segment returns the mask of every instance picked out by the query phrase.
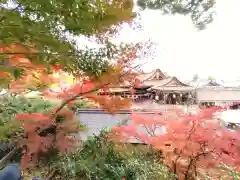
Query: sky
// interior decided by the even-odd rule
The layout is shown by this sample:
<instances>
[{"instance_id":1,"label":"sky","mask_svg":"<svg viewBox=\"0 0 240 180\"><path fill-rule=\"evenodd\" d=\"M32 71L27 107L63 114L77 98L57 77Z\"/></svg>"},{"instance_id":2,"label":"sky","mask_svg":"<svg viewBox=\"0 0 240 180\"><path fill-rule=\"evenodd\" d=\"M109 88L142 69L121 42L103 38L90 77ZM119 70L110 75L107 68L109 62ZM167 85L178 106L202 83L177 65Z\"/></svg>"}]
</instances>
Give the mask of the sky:
<instances>
[{"instance_id":1,"label":"sky","mask_svg":"<svg viewBox=\"0 0 240 180\"><path fill-rule=\"evenodd\" d=\"M206 30L198 31L193 25L189 17L177 15L171 16L162 15L157 11L151 11L149 10L142 12L142 17L143 31L137 32L132 30L127 26L123 28L118 39L122 41L130 42L143 41L150 39L157 44L156 51L152 58L147 59L147 63L143 67L144 71L150 71L158 68L170 75L175 76L184 81L190 80L194 74L198 74L200 77L205 78L212 76L217 79L228 81L240 79L240 65L239 61L240 57L239 45L240 41L240 13L239 8L240 4L240 0L217 0L217 16L212 24L210 24Z\"/></svg>"}]
</instances>

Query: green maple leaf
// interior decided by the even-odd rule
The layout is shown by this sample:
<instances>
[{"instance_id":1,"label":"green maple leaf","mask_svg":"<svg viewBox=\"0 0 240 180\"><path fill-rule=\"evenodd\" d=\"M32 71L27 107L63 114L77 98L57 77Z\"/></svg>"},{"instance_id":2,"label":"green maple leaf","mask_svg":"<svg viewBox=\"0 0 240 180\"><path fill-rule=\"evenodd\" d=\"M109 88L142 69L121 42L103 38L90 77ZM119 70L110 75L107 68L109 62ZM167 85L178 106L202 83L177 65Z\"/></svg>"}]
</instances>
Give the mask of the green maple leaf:
<instances>
[{"instance_id":1,"label":"green maple leaf","mask_svg":"<svg viewBox=\"0 0 240 180\"><path fill-rule=\"evenodd\" d=\"M15 68L12 70L12 74L15 80L19 78L20 78L24 71L23 69Z\"/></svg>"}]
</instances>

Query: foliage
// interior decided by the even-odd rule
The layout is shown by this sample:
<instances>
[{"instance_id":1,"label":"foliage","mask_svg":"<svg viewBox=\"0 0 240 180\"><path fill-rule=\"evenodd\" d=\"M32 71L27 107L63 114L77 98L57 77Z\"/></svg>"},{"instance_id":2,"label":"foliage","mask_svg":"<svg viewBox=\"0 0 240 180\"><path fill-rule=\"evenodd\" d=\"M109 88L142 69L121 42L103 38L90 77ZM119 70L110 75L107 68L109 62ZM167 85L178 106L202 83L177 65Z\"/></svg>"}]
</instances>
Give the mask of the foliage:
<instances>
[{"instance_id":1,"label":"foliage","mask_svg":"<svg viewBox=\"0 0 240 180\"><path fill-rule=\"evenodd\" d=\"M117 47L107 41L105 37L107 37L116 30L118 25L124 22L131 22L134 16L132 11L133 3L131 0L117 1L97 1L75 0L67 1L63 0L59 1L49 1L45 2L37 0L36 1L18 0L14 1L2 0L0 2L1 13L0 18L1 27L0 25L1 65L1 69L5 71L10 71L13 75L15 71L19 75L19 69L13 68L8 62L9 56L25 56L36 64L40 64L46 67L53 64L58 64L64 67L64 71L72 72L80 69L86 72L93 73L97 70L106 69L106 58L110 59L117 53L116 49ZM94 36L102 42L103 47L99 49L93 49L79 50L78 45L74 36ZM21 49L6 49L16 44L21 45ZM108 32L108 36L104 35Z\"/></svg>"},{"instance_id":2,"label":"foliage","mask_svg":"<svg viewBox=\"0 0 240 180\"><path fill-rule=\"evenodd\" d=\"M229 167L225 165L224 165L220 167L223 171L225 171L227 175L226 175L221 178L224 180L224 179L228 179L230 178L228 177L232 177L230 179L234 180L236 180L240 179L240 175L239 172L238 172L233 168Z\"/></svg>"},{"instance_id":3,"label":"foliage","mask_svg":"<svg viewBox=\"0 0 240 180\"><path fill-rule=\"evenodd\" d=\"M127 52L117 59L115 64L112 63L108 70L102 73L101 76L97 77L81 76L82 80L68 89L63 89L62 92L52 92L46 89L44 93L45 97L56 98L62 99L65 101L64 105L71 105L77 97L88 99L92 101L102 107L109 112L113 113L122 108L123 107L130 107L130 99L122 99L119 97L99 96L96 91L102 90L108 92L110 87L114 86L118 86L122 84L128 83L130 87L134 87L135 83L134 79L135 75L134 71L132 69L131 65L128 64L132 62L135 58L134 54L137 53L133 51Z\"/></svg>"},{"instance_id":4,"label":"foliage","mask_svg":"<svg viewBox=\"0 0 240 180\"><path fill-rule=\"evenodd\" d=\"M196 82L200 79L198 74L194 74L194 75L191 81L194 82Z\"/></svg>"},{"instance_id":5,"label":"foliage","mask_svg":"<svg viewBox=\"0 0 240 180\"><path fill-rule=\"evenodd\" d=\"M137 151L132 148L133 152L119 151L118 149L108 138L106 132L102 132L100 136L95 136L91 139L87 140L82 149L76 152L70 156L65 156L59 167L61 167L61 175L63 179L91 179L118 180L124 177L129 180L144 179L154 180L157 179L174 179L174 176L169 173L166 167L154 161L154 154L147 153L138 149Z\"/></svg>"},{"instance_id":6,"label":"foliage","mask_svg":"<svg viewBox=\"0 0 240 180\"><path fill-rule=\"evenodd\" d=\"M210 81L215 81L217 79L212 76L209 76L208 79Z\"/></svg>"},{"instance_id":7,"label":"foliage","mask_svg":"<svg viewBox=\"0 0 240 180\"><path fill-rule=\"evenodd\" d=\"M74 118L74 113L66 108L62 108L57 114L53 116L55 109L51 109L51 110L45 113L24 113L16 115L16 119L20 121L21 125L24 129L25 136L20 143L20 144L23 149L22 162L22 166L25 167L30 165L34 165L38 160L38 158L41 153L45 153L53 149L57 148L62 151L67 151L71 150L74 146L76 141L75 137L75 133L81 130L79 120ZM45 130L46 126L49 129Z\"/></svg>"},{"instance_id":8,"label":"foliage","mask_svg":"<svg viewBox=\"0 0 240 180\"><path fill-rule=\"evenodd\" d=\"M148 9L160 10L165 14L176 14L176 13L184 15L190 15L191 18L195 26L199 28L199 29L203 29L206 28L206 25L213 21L214 15L215 15L215 11L214 7L216 2L215 0L208 0L204 1L202 0L193 0L189 1L181 0L153 0L155 1L149 0L138 0L138 5L143 9L150 8Z\"/></svg>"},{"instance_id":9,"label":"foliage","mask_svg":"<svg viewBox=\"0 0 240 180\"><path fill-rule=\"evenodd\" d=\"M28 89L40 90L44 90L44 96L50 98L57 98L61 100L61 104L56 105L45 112L21 112L16 115L16 119L23 131L23 133L19 135L15 146L22 149L22 168L26 168L29 165L35 165L41 155L50 152L55 149L65 152L73 150L78 143L77 133L81 130L79 123L74 114L67 106L71 106L77 98L86 99L90 99L110 113L114 113L121 108L130 106L130 100L117 97L101 96L96 95L98 90L108 91L110 87L122 84L133 87L135 74L133 71L132 61L136 59L139 50L142 46L137 45L115 46L109 40L116 31L122 22L131 22L132 16L133 3L131 0L117 1L84 1L72 0L67 2L62 0L58 1L35 1L17 0L13 2L13 7L6 7L7 0L0 1L1 9L0 21L1 25L0 32L0 52L2 56L0 78L1 84L9 88L9 91L17 94L23 92ZM46 87L57 80L53 78L52 74L60 70L71 72L79 81L68 89L62 89L62 92L56 93L50 91ZM79 50L73 36L78 36L83 35L93 38L104 48Z\"/></svg>"},{"instance_id":10,"label":"foliage","mask_svg":"<svg viewBox=\"0 0 240 180\"><path fill-rule=\"evenodd\" d=\"M42 153L46 153L56 148L62 152L68 152L74 149L77 144L78 140L76 136L81 129L79 120L77 119L72 111L65 107L66 105L71 106L77 98L89 99L100 105L104 109L109 112L114 113L124 107L130 107L130 99L122 99L119 97L99 96L96 92L100 90L108 91L109 87L116 86L127 82L130 86L134 86L134 78L135 74L132 70L131 61L135 59L135 54L136 52L133 48L132 50L123 54L116 58L116 62L112 63L109 67L107 71L102 73L100 77L81 75L78 83L67 89L62 89L62 92L52 92L47 88L43 93L45 97L52 98L57 98L62 100L62 103L51 108L48 112L21 113L17 114L16 118L20 125L24 129L24 133L19 137L18 146L22 148L22 167L26 167L29 165L35 165ZM16 83L21 86L9 89L15 92L21 91L26 88L24 83ZM14 83L18 82L21 78L13 82Z\"/></svg>"},{"instance_id":11,"label":"foliage","mask_svg":"<svg viewBox=\"0 0 240 180\"><path fill-rule=\"evenodd\" d=\"M240 155L239 149L240 135L238 131L232 132L229 131L218 123L213 121L213 113L222 108L214 108L210 109L204 109L197 115L190 115L183 114L173 118L168 114L156 118L148 117L143 117L133 114L132 117L133 123L128 126L117 127L113 129L113 132L118 138L126 140L125 138L136 137L145 143L149 144L155 148L163 151L164 155L164 162L172 171L172 172L177 174L180 179L190 179L197 176L203 168L205 172L208 169L215 168L220 164L224 164L236 168L238 172L240 167L239 157ZM164 126L166 130L166 133L158 134L159 128ZM146 128L147 131L143 132L137 130L138 125ZM212 178L218 179L223 174L212 174Z\"/></svg>"},{"instance_id":12,"label":"foliage","mask_svg":"<svg viewBox=\"0 0 240 180\"><path fill-rule=\"evenodd\" d=\"M23 97L12 96L7 94L7 95L0 96L0 126L0 140L8 140L10 134L14 134L14 132L19 131L20 125L16 120L15 122L15 116L20 113L24 113L43 112L48 111L53 105L51 102L40 99L30 99Z\"/></svg>"},{"instance_id":13,"label":"foliage","mask_svg":"<svg viewBox=\"0 0 240 180\"><path fill-rule=\"evenodd\" d=\"M75 111L80 108L89 108L94 107L93 103L90 101L89 101L79 99L75 101L74 101L72 105L68 107L72 110Z\"/></svg>"},{"instance_id":14,"label":"foliage","mask_svg":"<svg viewBox=\"0 0 240 180\"><path fill-rule=\"evenodd\" d=\"M18 140L19 135L21 134L23 130L20 125L15 119L16 114L26 112L43 112L48 110L54 105L48 101L45 101L41 99L30 99L19 96L15 96L8 94L4 95L1 95L0 98L0 142L1 140L0 147L0 159L15 146L15 144ZM10 159L13 161L19 161L21 156L19 152Z\"/></svg>"},{"instance_id":15,"label":"foliage","mask_svg":"<svg viewBox=\"0 0 240 180\"><path fill-rule=\"evenodd\" d=\"M11 148L14 143L14 142L18 141L18 137L22 132L23 131L19 122L15 120L16 114L27 113L46 112L50 110L55 104L49 101L45 100L41 98L27 98L20 96L13 96L8 94L6 95L0 96L0 121L1 125L0 127L1 153L1 157L7 153ZM79 101L75 102L78 103L78 107L84 107L86 103L84 100Z\"/></svg>"}]
</instances>

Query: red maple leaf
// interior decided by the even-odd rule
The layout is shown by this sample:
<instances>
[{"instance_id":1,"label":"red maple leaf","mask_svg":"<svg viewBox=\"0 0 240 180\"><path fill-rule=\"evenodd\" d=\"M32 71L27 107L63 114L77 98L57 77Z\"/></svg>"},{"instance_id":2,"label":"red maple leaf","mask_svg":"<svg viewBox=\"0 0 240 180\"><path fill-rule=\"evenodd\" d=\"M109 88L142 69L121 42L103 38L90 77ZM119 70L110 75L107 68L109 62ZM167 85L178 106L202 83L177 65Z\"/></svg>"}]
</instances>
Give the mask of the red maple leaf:
<instances>
[{"instance_id":1,"label":"red maple leaf","mask_svg":"<svg viewBox=\"0 0 240 180\"><path fill-rule=\"evenodd\" d=\"M131 117L133 123L129 125L125 126L114 127L111 134L121 141L133 138L134 137L143 142L152 145L154 148L162 150L164 155L164 163L181 179L187 176L196 176L195 172L201 168L206 170L210 167L215 167L220 164L225 164L240 170L240 132L237 131L231 132L222 126L214 120L213 114L218 111L220 111L225 108L218 107L214 107L209 109L202 109L198 115L179 115L172 119L171 115L164 114L157 117L146 115L133 114ZM166 133L158 135L155 127L165 127ZM147 131L140 131L138 127L144 127ZM187 162L196 162L193 164L187 164Z\"/></svg>"},{"instance_id":2,"label":"red maple leaf","mask_svg":"<svg viewBox=\"0 0 240 180\"><path fill-rule=\"evenodd\" d=\"M62 67L61 66L57 64L53 64L52 67L52 69L56 72L62 70Z\"/></svg>"}]
</instances>

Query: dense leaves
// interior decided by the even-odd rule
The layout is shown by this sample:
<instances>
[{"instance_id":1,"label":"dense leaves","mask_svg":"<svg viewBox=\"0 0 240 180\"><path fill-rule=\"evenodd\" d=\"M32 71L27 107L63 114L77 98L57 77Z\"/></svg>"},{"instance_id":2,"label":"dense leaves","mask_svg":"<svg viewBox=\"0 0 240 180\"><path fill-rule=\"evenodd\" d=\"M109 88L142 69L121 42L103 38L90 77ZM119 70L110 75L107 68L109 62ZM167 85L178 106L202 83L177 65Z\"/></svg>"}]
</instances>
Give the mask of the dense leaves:
<instances>
[{"instance_id":1,"label":"dense leaves","mask_svg":"<svg viewBox=\"0 0 240 180\"><path fill-rule=\"evenodd\" d=\"M75 100L71 105L70 107L69 105L69 109L75 112L80 108L91 108L96 106L90 101L85 100L81 99L77 100Z\"/></svg>"},{"instance_id":2,"label":"dense leaves","mask_svg":"<svg viewBox=\"0 0 240 180\"><path fill-rule=\"evenodd\" d=\"M75 138L75 134L81 130L80 123L78 119L74 118L74 113L67 109L62 109L54 115L55 110L53 109L48 112L44 113L30 113L17 114L16 119L20 121L24 129L25 136L22 140L21 144L20 144L23 149L22 162L22 167L27 167L30 165L34 165L38 160L38 156L42 153L48 152L48 151L56 148L63 152L68 152L72 150L77 143L77 139Z\"/></svg>"},{"instance_id":3,"label":"dense leaves","mask_svg":"<svg viewBox=\"0 0 240 180\"><path fill-rule=\"evenodd\" d=\"M240 163L239 159L240 155L239 147L240 143L240 135L238 131L231 132L220 125L219 122L214 121L213 114L220 108L215 108L211 109L202 110L199 115L180 115L174 118L169 116L168 114L156 117L143 117L136 115L132 116L133 123L125 127L117 127L112 130L118 138L126 140L128 138L136 137L143 142L163 151L165 157L164 162L173 172L177 174L180 179L186 179L196 177L200 173L202 169L210 169L222 164L226 164L237 169L239 172ZM211 177L217 179L223 175L212 171ZM146 131L138 131L139 126L145 127ZM159 128L164 128L164 130L162 129L159 135Z\"/></svg>"},{"instance_id":4,"label":"dense leaves","mask_svg":"<svg viewBox=\"0 0 240 180\"><path fill-rule=\"evenodd\" d=\"M132 13L133 3L131 0L117 1L85 1L74 0L68 1L63 0L59 1L49 1L45 2L36 0L37 1L31 1L21 0L11 1L1 0L0 3L1 12L0 17L0 45L5 47L6 46L13 45L17 43L21 43L22 47L28 51L15 50L13 51L1 51L1 68L5 68L8 60L8 56L17 54L22 56L23 55L35 63L43 65L47 67L52 64L59 64L63 67L65 71L74 72L72 71L80 70L94 74L102 69L106 71L107 60L111 59L116 52L116 46L115 46L107 41L108 36L104 36L105 33L114 32L118 25L124 22L130 22L133 18L133 11ZM84 42L76 42L76 36L86 37L94 36L101 40L102 47L99 49L94 48L92 49L81 50L77 47ZM7 76L7 74L2 74L2 76Z\"/></svg>"},{"instance_id":5,"label":"dense leaves","mask_svg":"<svg viewBox=\"0 0 240 180\"><path fill-rule=\"evenodd\" d=\"M133 147L131 149L125 148L123 151L116 147L108 138L106 132L102 132L99 136L95 136L86 141L82 149L78 151L71 156L63 157L61 164L60 162L61 171L63 178L68 179L74 178L75 179L84 179L88 180L92 179L111 180L118 180L124 178L124 177L129 180L144 179L148 179L153 180L158 179L167 180L173 180L174 176L168 172L167 168L162 165L155 162L155 157L154 153L146 150L143 146L137 149ZM141 150L142 147L145 150Z\"/></svg>"},{"instance_id":6,"label":"dense leaves","mask_svg":"<svg viewBox=\"0 0 240 180\"><path fill-rule=\"evenodd\" d=\"M12 96L8 94L6 95L1 95L0 98L0 152L0 159L15 146L15 144L18 140L19 135L23 132L23 130L20 125L20 123L15 120L15 115L19 113L28 112L43 112L49 110L49 108L51 108L53 104L48 101L45 101L41 99L29 99L20 97ZM21 157L21 153L20 151L14 155L11 159L11 160L19 162Z\"/></svg>"},{"instance_id":7,"label":"dense leaves","mask_svg":"<svg viewBox=\"0 0 240 180\"><path fill-rule=\"evenodd\" d=\"M74 113L64 106L68 105L71 106L77 98L87 98L92 100L97 104L101 106L106 110L113 113L122 108L131 106L129 100L108 96L104 97L96 94L99 89L108 89L109 87L116 86L127 83L129 86L133 86L135 73L132 69L131 62L136 59L136 54L139 46L130 48L125 48L125 52L119 51L112 62L100 75L92 74L85 69L85 71L79 70L75 77L78 76L78 79L72 87L68 88L64 88L59 92L51 92L51 89L46 88L43 94L48 97L62 99L62 103L57 106L52 108L47 112L21 113L17 114L16 118L24 130L24 134L19 136L18 145L22 150L22 167L24 168L30 165L35 165L38 160L40 154L45 153L56 148L62 152L68 152L77 145L78 140L76 137L77 133L81 130L78 119L76 119ZM46 71L48 70L43 63L38 64L30 61L31 57L27 58L23 54L14 51L19 50L34 54L36 49L32 48L31 51L21 44L16 44L7 45L2 47L1 51L5 53L9 51L11 52L8 54L11 67L20 68L24 70L18 79L11 79L10 87L10 91L18 93L30 88L36 88L40 85L44 87L52 82L52 76ZM64 70L61 65L57 64L51 66L52 70L57 71ZM110 59L112 57L105 57Z\"/></svg>"},{"instance_id":8,"label":"dense leaves","mask_svg":"<svg viewBox=\"0 0 240 180\"><path fill-rule=\"evenodd\" d=\"M11 137L10 135L19 130L19 123L15 120L15 116L20 113L24 113L43 112L48 111L53 105L51 102L42 100L43 99L30 99L22 97L10 96L12 95L6 94L8 95L4 95L0 96L0 126L0 140L6 140Z\"/></svg>"},{"instance_id":9,"label":"dense leaves","mask_svg":"<svg viewBox=\"0 0 240 180\"><path fill-rule=\"evenodd\" d=\"M21 134L25 131L30 131L35 130L31 128L33 128L32 121L27 121L24 125L24 126L21 125L22 121L19 121L21 122L15 120L15 116L17 115L17 118L23 118L24 115L28 117L30 112L34 117L35 114L38 118L38 116L39 115L35 113L47 112L50 111L53 106L57 104L57 102L55 103L39 98L33 98L29 99L29 98L13 96L8 94L0 96L0 103L1 101L0 110L0 124L1 122L0 131L0 142L1 140L0 147L0 155L1 159L6 153L7 152L9 152L12 147L17 141L21 140ZM85 105L87 105L84 100L80 100L76 102L78 108L85 107ZM41 125L37 123L33 125L37 126L35 127L41 127ZM57 122L58 120L60 116L56 117ZM61 128L65 128L63 123ZM26 143L26 139L22 144ZM16 160L16 156L12 158ZM61 117L64 121L64 117L61 116ZM30 137L36 140L35 137ZM82 126L80 126L80 128L85 128ZM69 129L72 126L68 126ZM63 138L59 136L58 136L58 138ZM21 114L20 117L18 114ZM36 145L35 143L34 146ZM19 156L18 159L19 161Z\"/></svg>"},{"instance_id":10,"label":"dense leaves","mask_svg":"<svg viewBox=\"0 0 240 180\"><path fill-rule=\"evenodd\" d=\"M118 86L123 83L127 83L133 86L135 82L134 79L135 74L132 70L131 65L127 62L135 58L134 54L130 53L131 55L118 59L116 63L112 63L108 70L99 77L93 76L81 75L79 81L70 88L64 88L59 92L52 92L51 89L46 89L43 93L45 97L56 98L63 100L61 104L50 109L49 111L45 112L20 113L16 115L16 119L19 121L21 126L24 130L24 135L19 137L18 145L23 149L22 163L22 167L26 167L29 165L34 165L38 160L40 154L45 153L56 148L62 152L68 152L77 145L78 140L76 137L77 133L81 130L79 120L75 118L74 113L64 106L68 105L71 106L77 98L87 98L94 101L97 104L103 107L108 112L114 113L120 109L125 108L130 106L130 100L118 97L100 96L95 93L102 88L106 90L113 85ZM18 83L21 78L13 82L21 86L20 90L27 88L24 83ZM19 90L19 88L12 88L9 90ZM26 82L32 83L32 79Z\"/></svg>"}]
</instances>

